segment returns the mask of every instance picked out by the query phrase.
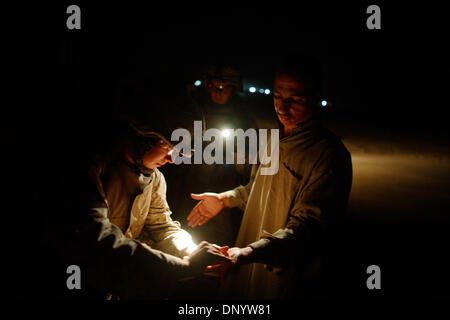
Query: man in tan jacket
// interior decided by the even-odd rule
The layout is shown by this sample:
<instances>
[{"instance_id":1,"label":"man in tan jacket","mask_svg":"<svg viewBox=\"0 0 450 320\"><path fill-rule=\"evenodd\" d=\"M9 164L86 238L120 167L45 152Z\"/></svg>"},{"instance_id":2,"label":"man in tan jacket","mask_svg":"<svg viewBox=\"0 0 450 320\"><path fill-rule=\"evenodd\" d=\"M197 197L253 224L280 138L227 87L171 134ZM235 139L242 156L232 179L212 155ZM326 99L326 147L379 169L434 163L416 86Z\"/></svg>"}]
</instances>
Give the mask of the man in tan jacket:
<instances>
[{"instance_id":1,"label":"man in tan jacket","mask_svg":"<svg viewBox=\"0 0 450 320\"><path fill-rule=\"evenodd\" d=\"M228 282L223 291L223 297L254 299L269 299L298 298L305 295L305 279L314 274L319 275L326 247L332 240L332 232L344 213L352 182L352 168L350 155L338 137L323 127L318 114L317 106L319 102L320 79L318 69L311 61L289 57L279 65L274 82L274 104L281 131L281 139L270 143L279 143L279 171L273 175L260 175L260 169L264 165L254 166L250 182L246 185L219 194L207 193L191 196L200 201L188 215L189 225L193 227L200 226L216 215L225 207L240 207L244 213L235 246L227 251L239 269L229 275Z\"/></svg>"},{"instance_id":2,"label":"man in tan jacket","mask_svg":"<svg viewBox=\"0 0 450 320\"><path fill-rule=\"evenodd\" d=\"M170 297L177 280L202 274L206 267L218 261L226 261L230 259L223 255L218 246L203 242L198 247L193 243L190 235L180 227L179 223L171 219L171 212L166 200L166 183L163 175L157 168L172 162L171 155L173 147L161 131L169 131L162 118L152 125L153 131L145 132L133 126L126 126L117 133L121 138L106 152L100 152L90 164L89 177L83 186L71 194L81 194L80 206L64 217L67 233L62 236L62 259L69 264L76 264L81 268L82 287L80 294L90 298L118 297L122 299L161 299ZM162 130L157 130L158 123Z\"/></svg>"}]
</instances>

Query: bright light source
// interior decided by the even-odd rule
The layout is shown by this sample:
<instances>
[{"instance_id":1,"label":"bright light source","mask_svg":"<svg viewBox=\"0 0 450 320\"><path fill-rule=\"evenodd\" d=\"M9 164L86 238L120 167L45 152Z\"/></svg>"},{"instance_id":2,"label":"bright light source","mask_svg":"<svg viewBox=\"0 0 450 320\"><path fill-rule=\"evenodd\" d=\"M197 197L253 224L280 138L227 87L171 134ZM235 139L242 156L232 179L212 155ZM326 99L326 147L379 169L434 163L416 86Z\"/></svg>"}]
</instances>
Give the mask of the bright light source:
<instances>
[{"instance_id":1,"label":"bright light source","mask_svg":"<svg viewBox=\"0 0 450 320\"><path fill-rule=\"evenodd\" d=\"M324 107L326 107L328 103L326 100L322 100L321 102L321 106Z\"/></svg>"},{"instance_id":2,"label":"bright light source","mask_svg":"<svg viewBox=\"0 0 450 320\"><path fill-rule=\"evenodd\" d=\"M222 132L222 136L225 137L229 137L231 134L231 130L229 129L223 129Z\"/></svg>"},{"instance_id":3,"label":"bright light source","mask_svg":"<svg viewBox=\"0 0 450 320\"><path fill-rule=\"evenodd\" d=\"M265 89L264 92L266 95L269 95L271 91L269 89Z\"/></svg>"},{"instance_id":4,"label":"bright light source","mask_svg":"<svg viewBox=\"0 0 450 320\"><path fill-rule=\"evenodd\" d=\"M197 249L198 246L194 243L190 243L185 249L185 252L188 254L190 254Z\"/></svg>"},{"instance_id":5,"label":"bright light source","mask_svg":"<svg viewBox=\"0 0 450 320\"><path fill-rule=\"evenodd\" d=\"M254 87L249 87L249 92L253 93L256 92L256 88Z\"/></svg>"},{"instance_id":6,"label":"bright light source","mask_svg":"<svg viewBox=\"0 0 450 320\"><path fill-rule=\"evenodd\" d=\"M262 93L260 94L264 93L264 89L260 88L259 91L259 93Z\"/></svg>"},{"instance_id":7,"label":"bright light source","mask_svg":"<svg viewBox=\"0 0 450 320\"><path fill-rule=\"evenodd\" d=\"M186 232L182 232L177 234L173 237L173 242L176 248L180 251L184 251L188 254L192 253L197 247L197 246L192 240L192 238L190 234Z\"/></svg>"},{"instance_id":8,"label":"bright light source","mask_svg":"<svg viewBox=\"0 0 450 320\"><path fill-rule=\"evenodd\" d=\"M197 80L194 82L194 86L198 87L199 86L203 83L199 80Z\"/></svg>"}]
</instances>

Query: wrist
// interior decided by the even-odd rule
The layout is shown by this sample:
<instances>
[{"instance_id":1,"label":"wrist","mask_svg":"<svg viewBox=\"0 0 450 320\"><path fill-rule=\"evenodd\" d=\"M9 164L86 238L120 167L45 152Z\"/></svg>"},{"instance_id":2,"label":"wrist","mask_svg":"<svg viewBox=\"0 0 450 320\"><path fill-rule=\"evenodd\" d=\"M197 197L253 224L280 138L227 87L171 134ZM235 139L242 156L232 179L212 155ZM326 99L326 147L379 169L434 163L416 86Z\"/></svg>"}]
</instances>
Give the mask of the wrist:
<instances>
[{"instance_id":1,"label":"wrist","mask_svg":"<svg viewBox=\"0 0 450 320\"><path fill-rule=\"evenodd\" d=\"M247 257L250 258L252 257L255 251L253 247L250 245L242 249L246 250L244 251Z\"/></svg>"},{"instance_id":2,"label":"wrist","mask_svg":"<svg viewBox=\"0 0 450 320\"><path fill-rule=\"evenodd\" d=\"M218 199L221 200L222 204L224 208L226 207L230 207L230 203L228 198L225 192L221 193L218 194Z\"/></svg>"},{"instance_id":3,"label":"wrist","mask_svg":"<svg viewBox=\"0 0 450 320\"><path fill-rule=\"evenodd\" d=\"M219 193L219 200L222 201L222 204L224 208L226 208L230 207L230 201L227 196L226 192L221 192L223 193Z\"/></svg>"},{"instance_id":4,"label":"wrist","mask_svg":"<svg viewBox=\"0 0 450 320\"><path fill-rule=\"evenodd\" d=\"M185 256L182 258L180 258L181 262L180 263L181 266L185 269L189 268L190 266L189 256Z\"/></svg>"},{"instance_id":5,"label":"wrist","mask_svg":"<svg viewBox=\"0 0 450 320\"><path fill-rule=\"evenodd\" d=\"M245 264L254 262L253 256L254 254L254 249L250 246L246 246L248 247L241 248L240 251L239 263L241 264Z\"/></svg>"}]
</instances>

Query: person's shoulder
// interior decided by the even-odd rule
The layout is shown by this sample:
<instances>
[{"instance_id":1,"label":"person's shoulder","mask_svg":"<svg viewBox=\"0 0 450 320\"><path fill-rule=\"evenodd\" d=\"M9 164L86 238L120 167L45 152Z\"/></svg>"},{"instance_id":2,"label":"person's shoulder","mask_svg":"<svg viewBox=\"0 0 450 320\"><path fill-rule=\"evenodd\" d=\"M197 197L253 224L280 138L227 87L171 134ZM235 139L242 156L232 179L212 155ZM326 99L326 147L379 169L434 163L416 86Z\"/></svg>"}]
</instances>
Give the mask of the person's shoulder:
<instances>
[{"instance_id":1,"label":"person's shoulder","mask_svg":"<svg viewBox=\"0 0 450 320\"><path fill-rule=\"evenodd\" d=\"M155 177L156 177L160 178L161 176L164 177L163 173L157 168L156 167L153 171L154 178Z\"/></svg>"},{"instance_id":2,"label":"person's shoulder","mask_svg":"<svg viewBox=\"0 0 450 320\"><path fill-rule=\"evenodd\" d=\"M346 150L345 146L342 141L341 138L329 129L324 126L320 126L319 130L316 131L317 146L325 150L329 150L330 152L335 151L341 151Z\"/></svg>"},{"instance_id":3,"label":"person's shoulder","mask_svg":"<svg viewBox=\"0 0 450 320\"><path fill-rule=\"evenodd\" d=\"M155 169L152 174L152 179L151 186L153 194L159 194L160 197L166 197L167 187L166 181L164 175L161 171L156 168Z\"/></svg>"},{"instance_id":4,"label":"person's shoulder","mask_svg":"<svg viewBox=\"0 0 450 320\"><path fill-rule=\"evenodd\" d=\"M291 153L295 158L295 156L303 162L309 163L309 166L318 168L321 167L326 167L337 161L349 157L349 153L339 137L327 128L320 125L313 130L311 132L308 138L301 142L301 148L297 148Z\"/></svg>"},{"instance_id":5,"label":"person's shoulder","mask_svg":"<svg viewBox=\"0 0 450 320\"><path fill-rule=\"evenodd\" d=\"M350 153L345 146L340 137L330 130L324 127L320 135L320 147L321 151L320 156L320 161L317 162L327 166L332 165L336 163L345 163L350 161Z\"/></svg>"},{"instance_id":6,"label":"person's shoulder","mask_svg":"<svg viewBox=\"0 0 450 320\"><path fill-rule=\"evenodd\" d=\"M166 184L166 182L164 174L157 168L155 168L152 174L153 178L152 176L153 183L158 185L162 183L165 184Z\"/></svg>"}]
</instances>

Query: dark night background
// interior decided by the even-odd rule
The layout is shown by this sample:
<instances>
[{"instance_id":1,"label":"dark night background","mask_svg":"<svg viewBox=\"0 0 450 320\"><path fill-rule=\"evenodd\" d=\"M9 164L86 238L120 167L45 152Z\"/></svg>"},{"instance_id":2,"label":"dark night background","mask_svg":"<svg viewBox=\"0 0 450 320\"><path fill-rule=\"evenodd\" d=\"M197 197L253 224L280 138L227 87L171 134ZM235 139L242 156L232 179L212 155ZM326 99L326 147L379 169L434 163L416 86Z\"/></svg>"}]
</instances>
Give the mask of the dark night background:
<instances>
[{"instance_id":1,"label":"dark night background","mask_svg":"<svg viewBox=\"0 0 450 320\"><path fill-rule=\"evenodd\" d=\"M67 30L65 10L70 3L50 5L1 4L6 17L2 22L2 52L6 55L2 60L1 133L3 153L1 166L3 227L6 232L2 256L2 296L54 297L56 282L64 278L64 270L54 270L51 255L45 251L45 244L59 239L49 239L47 221L58 217L52 201L53 181L65 176L60 170L71 170L86 150L102 137L102 129L117 106L118 95L128 88L148 88L151 83L173 90L174 95L181 93L185 84L196 79L209 61L221 56L234 61L241 66L245 82L271 88L271 66L279 53L300 50L316 55L324 63L326 96L334 104L323 113L327 125L344 140L353 157L354 177L346 226L342 233L342 287L336 290L343 295L372 298L413 297L448 297L449 277L448 273L449 213L449 161L447 95L448 51L444 45L448 28L441 14L442 8L425 5L380 5L382 14L382 30L368 30L365 25L367 4L323 4L312 7L268 4L260 3L248 8L228 6L206 11L191 7L143 7L128 4L95 6L76 0L82 11L82 30ZM380 265L382 291L369 291L365 286L367 265ZM257 106L247 112L271 114L271 97L263 97Z\"/></svg>"}]
</instances>

